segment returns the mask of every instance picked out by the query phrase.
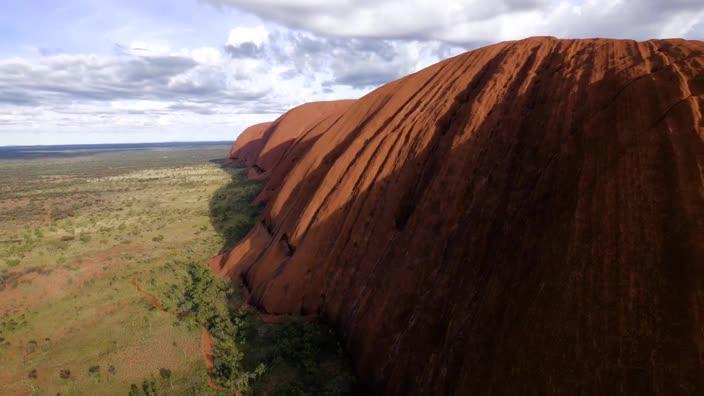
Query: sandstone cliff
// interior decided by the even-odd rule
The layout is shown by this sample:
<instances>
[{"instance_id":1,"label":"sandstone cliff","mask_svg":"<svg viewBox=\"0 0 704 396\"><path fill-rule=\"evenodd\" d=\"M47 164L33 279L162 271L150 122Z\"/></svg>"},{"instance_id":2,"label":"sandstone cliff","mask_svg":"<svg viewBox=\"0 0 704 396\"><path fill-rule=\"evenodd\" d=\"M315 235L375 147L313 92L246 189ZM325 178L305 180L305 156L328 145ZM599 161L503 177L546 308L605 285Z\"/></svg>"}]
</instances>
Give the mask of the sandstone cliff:
<instances>
[{"instance_id":1,"label":"sandstone cliff","mask_svg":"<svg viewBox=\"0 0 704 396\"><path fill-rule=\"evenodd\" d=\"M264 123L255 125L245 130L235 142L228 157L250 168L250 177L259 179L271 177L271 173L286 173L294 161L308 149L326 129L321 127L321 123L326 125L354 102L350 100L308 103L297 107L288 112L272 123ZM288 161L288 166L281 166L284 161Z\"/></svg>"},{"instance_id":2,"label":"sandstone cliff","mask_svg":"<svg viewBox=\"0 0 704 396\"><path fill-rule=\"evenodd\" d=\"M374 391L392 394L574 394L704 394L704 66L704 42L675 40L632 41L532 39L494 45L454 57L380 88L357 101L337 103L326 114L293 110L261 133L243 134L232 153L269 180L260 200L268 202L260 224L214 266L223 273L243 280L251 292L251 302L268 313L318 313L338 328L352 354L358 374ZM243 155L247 139L257 141L251 154Z\"/></svg>"},{"instance_id":3,"label":"sandstone cliff","mask_svg":"<svg viewBox=\"0 0 704 396\"><path fill-rule=\"evenodd\" d=\"M243 131L237 138L228 154L228 159L239 163L244 166L251 167L255 164L255 161L266 143L267 139L264 135L268 130L272 123L270 122L266 122L251 126Z\"/></svg>"}]
</instances>

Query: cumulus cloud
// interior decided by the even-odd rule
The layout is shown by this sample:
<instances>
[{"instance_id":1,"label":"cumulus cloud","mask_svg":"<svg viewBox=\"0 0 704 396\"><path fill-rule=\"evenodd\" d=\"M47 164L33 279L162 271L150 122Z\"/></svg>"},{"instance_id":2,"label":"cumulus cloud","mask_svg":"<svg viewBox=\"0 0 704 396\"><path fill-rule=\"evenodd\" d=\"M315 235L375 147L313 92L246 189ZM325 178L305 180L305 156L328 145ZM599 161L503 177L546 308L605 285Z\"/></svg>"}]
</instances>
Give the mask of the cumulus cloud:
<instances>
[{"instance_id":1,"label":"cumulus cloud","mask_svg":"<svg viewBox=\"0 0 704 396\"><path fill-rule=\"evenodd\" d=\"M425 40L438 40L466 45L520 38L532 35L553 35L565 37L599 36L641 39L670 36L686 36L701 37L704 33L700 23L704 17L704 3L700 0L497 0L449 0L442 2L423 0L305 0L201 0L219 7L233 7L288 26L327 35L350 37L397 38Z\"/></svg>"},{"instance_id":2,"label":"cumulus cloud","mask_svg":"<svg viewBox=\"0 0 704 396\"><path fill-rule=\"evenodd\" d=\"M261 46L257 46L254 42L245 42L238 45L231 45L229 44L225 46L225 50L231 57L236 58L257 58L263 55L264 53Z\"/></svg>"},{"instance_id":3,"label":"cumulus cloud","mask_svg":"<svg viewBox=\"0 0 704 396\"><path fill-rule=\"evenodd\" d=\"M264 26L258 25L260 26L248 27L236 27L231 30L228 37L227 45L237 46L247 43L251 43L256 46L260 46L269 38L269 32Z\"/></svg>"},{"instance_id":4,"label":"cumulus cloud","mask_svg":"<svg viewBox=\"0 0 704 396\"><path fill-rule=\"evenodd\" d=\"M255 46L253 42L246 42L237 47L226 45L224 50L233 58L255 58L267 64L281 69L280 78L284 80L299 78L320 82L327 92L331 86L346 86L357 89L368 89L401 77L446 57L465 51L465 48L435 41L401 40L358 38L345 38L315 34L309 32L278 28L273 28L266 40Z\"/></svg>"},{"instance_id":5,"label":"cumulus cloud","mask_svg":"<svg viewBox=\"0 0 704 396\"><path fill-rule=\"evenodd\" d=\"M0 91L4 93L0 98L0 102L16 104L39 105L61 104L73 101L88 101L145 100L201 102L235 104L246 104L265 98L266 90L230 84L225 70L219 70L200 64L191 57L174 55L113 57L100 57L92 55L54 55L31 60L16 58L0 60Z\"/></svg>"},{"instance_id":6,"label":"cumulus cloud","mask_svg":"<svg viewBox=\"0 0 704 396\"><path fill-rule=\"evenodd\" d=\"M166 50L162 53L140 47L124 47L117 55L63 54L24 58L0 58L0 143L8 144L7 139L21 139L20 131L49 133L52 137L64 132L85 133L122 130L127 140L140 140L140 136L130 136L130 131L172 131L187 128L194 130L225 129L245 127L243 120L261 121L273 118L285 108L261 75L252 72L246 80L236 80L238 65L222 61L228 57L213 54L209 49L179 52ZM198 136L191 132L188 137Z\"/></svg>"},{"instance_id":7,"label":"cumulus cloud","mask_svg":"<svg viewBox=\"0 0 704 396\"><path fill-rule=\"evenodd\" d=\"M26 37L0 37L0 144L8 144L8 139L22 139L24 132L61 131L77 135L91 130L112 136L139 130L162 134L180 130L187 139L205 139L209 130L228 135L253 123L272 119L293 106L309 101L360 97L376 87L448 57L489 43L535 35L570 37L614 37L644 39L655 37L704 37L704 2L700 0L450 0L442 1L419 0L199 0L205 4L189 3L173 8L173 14L135 15L140 7L126 9L120 2L111 3L111 12L106 13L103 4L85 3L84 16L101 15L100 24L73 23L70 12L57 19L50 13L28 12L43 26L60 20L72 30L63 36L61 30L45 28L38 33L52 31L51 35L28 45L38 32L28 32ZM154 10L174 5L166 0L153 0ZM16 24L8 32L23 30L24 24ZM121 140L140 140L136 134ZM104 48L106 42L119 44ZM63 48L69 42L73 48Z\"/></svg>"},{"instance_id":8,"label":"cumulus cloud","mask_svg":"<svg viewBox=\"0 0 704 396\"><path fill-rule=\"evenodd\" d=\"M38 56L0 58L0 123L2 129L53 130L155 129L161 129L223 125L230 123L237 129L243 119L271 120L291 107L307 101L359 97L375 87L439 60L446 55L465 50L435 41L382 40L332 37L270 25L261 24L243 28L234 28L219 47L177 48L140 41L115 46L112 54L105 55L38 52Z\"/></svg>"}]
</instances>

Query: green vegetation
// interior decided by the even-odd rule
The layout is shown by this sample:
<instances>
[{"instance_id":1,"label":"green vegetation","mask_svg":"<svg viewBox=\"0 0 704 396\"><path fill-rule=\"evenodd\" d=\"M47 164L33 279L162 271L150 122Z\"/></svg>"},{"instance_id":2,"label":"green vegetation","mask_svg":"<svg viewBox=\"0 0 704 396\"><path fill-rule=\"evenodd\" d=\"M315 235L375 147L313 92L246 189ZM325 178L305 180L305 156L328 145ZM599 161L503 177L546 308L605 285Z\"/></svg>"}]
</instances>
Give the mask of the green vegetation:
<instances>
[{"instance_id":1,"label":"green vegetation","mask_svg":"<svg viewBox=\"0 0 704 396\"><path fill-rule=\"evenodd\" d=\"M6 259L5 262L8 267L15 267L19 265L20 264L20 260L18 259Z\"/></svg>"},{"instance_id":2,"label":"green vegetation","mask_svg":"<svg viewBox=\"0 0 704 396\"><path fill-rule=\"evenodd\" d=\"M213 341L214 366L211 372L212 377L218 385L225 388L230 388L245 392L249 391L251 382L264 372L264 365L259 365L254 371L247 371L242 364L243 356L239 346L246 342L244 332L246 312L231 309L230 303L235 292L231 282L215 278L207 267L193 263L185 264L175 263L167 267L174 271L180 270L185 272L179 282L172 284L169 290L165 295L164 304L174 310L178 317L184 320L190 319L195 323L205 328Z\"/></svg>"},{"instance_id":3,"label":"green vegetation","mask_svg":"<svg viewBox=\"0 0 704 396\"><path fill-rule=\"evenodd\" d=\"M248 310L242 309L242 302L237 291L230 282L214 276L208 268L194 263L173 262L163 267L162 271L171 273L176 281L170 284L156 284L152 290L158 294L164 308L178 318L178 323L190 328L206 327L213 341L214 366L211 375L217 385L225 388L235 389L246 394L260 394L265 389L276 389L276 394L289 395L314 394L329 395L350 395L359 393L359 385L353 375L338 339L332 329L315 321L307 321L300 317L292 316L284 324L270 324L264 322ZM162 274L158 279L166 279Z\"/></svg>"},{"instance_id":4,"label":"green vegetation","mask_svg":"<svg viewBox=\"0 0 704 396\"><path fill-rule=\"evenodd\" d=\"M258 391L268 383L273 382L279 384L276 388L277 394L288 395L316 394L323 395L350 395L363 393L360 385L352 374L337 336L332 329L317 322L307 321L300 317L292 317L282 325L270 325L256 333L249 350L256 348L252 353L253 357L259 356L270 369L272 376L259 384Z\"/></svg>"},{"instance_id":5,"label":"green vegetation","mask_svg":"<svg viewBox=\"0 0 704 396\"><path fill-rule=\"evenodd\" d=\"M231 182L217 190L211 197L209 208L212 225L224 240L224 247L231 246L245 236L253 225L262 208L253 205L252 203L262 187L262 183L255 181L247 181L243 169L228 169L232 178Z\"/></svg>"},{"instance_id":6,"label":"green vegetation","mask_svg":"<svg viewBox=\"0 0 704 396\"><path fill-rule=\"evenodd\" d=\"M171 394L220 394L208 386L207 370L201 352L201 329L175 325L173 315L153 308L132 282L146 289L149 276L159 282L172 280L159 270L173 258L202 264L222 246L223 238L212 228L208 207L211 194L232 182L232 176L210 161L227 150L226 146L207 148L106 153L78 157L23 160L0 160L0 363L0 394L128 394L133 383L141 387L146 372L157 378L156 386ZM159 368L171 370L168 381L160 376Z\"/></svg>"},{"instance_id":7,"label":"green vegetation","mask_svg":"<svg viewBox=\"0 0 704 396\"><path fill-rule=\"evenodd\" d=\"M171 370L166 368L160 368L159 373L161 378L169 382L169 386L171 390L173 387L173 385L171 381Z\"/></svg>"},{"instance_id":8,"label":"green vegetation","mask_svg":"<svg viewBox=\"0 0 704 396\"><path fill-rule=\"evenodd\" d=\"M140 396L142 393L140 391L139 387L135 384L131 384L129 394L127 395L132 396Z\"/></svg>"},{"instance_id":9,"label":"green vegetation","mask_svg":"<svg viewBox=\"0 0 704 396\"><path fill-rule=\"evenodd\" d=\"M139 151L39 160L0 160L0 363L0 394L39 394L222 395L239 391L245 394L353 394L357 389L342 350L330 328L295 317L281 325L265 323L242 304L238 286L214 276L204 264L218 250L232 245L248 232L262 208L250 205L262 187L260 183L247 181L242 169L223 169L207 160L226 151L222 148L166 151L163 155ZM212 370L207 367L201 342L204 328L212 345Z\"/></svg>"}]
</instances>

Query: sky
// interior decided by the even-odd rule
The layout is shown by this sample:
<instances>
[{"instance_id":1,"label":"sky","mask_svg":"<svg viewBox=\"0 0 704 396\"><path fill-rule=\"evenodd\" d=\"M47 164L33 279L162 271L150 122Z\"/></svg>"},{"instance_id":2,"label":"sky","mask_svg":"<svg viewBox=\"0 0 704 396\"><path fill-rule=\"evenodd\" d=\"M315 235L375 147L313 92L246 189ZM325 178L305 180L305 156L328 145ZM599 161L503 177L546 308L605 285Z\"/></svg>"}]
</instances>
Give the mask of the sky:
<instances>
[{"instance_id":1,"label":"sky","mask_svg":"<svg viewBox=\"0 0 704 396\"><path fill-rule=\"evenodd\" d=\"M273 120L293 106L312 101L361 97L375 88L448 57L492 43L544 35L568 38L606 37L638 39L681 37L693 39L704 39L704 0L245 0L24 0L0 2L0 146L13 145L231 140L250 124Z\"/></svg>"}]
</instances>

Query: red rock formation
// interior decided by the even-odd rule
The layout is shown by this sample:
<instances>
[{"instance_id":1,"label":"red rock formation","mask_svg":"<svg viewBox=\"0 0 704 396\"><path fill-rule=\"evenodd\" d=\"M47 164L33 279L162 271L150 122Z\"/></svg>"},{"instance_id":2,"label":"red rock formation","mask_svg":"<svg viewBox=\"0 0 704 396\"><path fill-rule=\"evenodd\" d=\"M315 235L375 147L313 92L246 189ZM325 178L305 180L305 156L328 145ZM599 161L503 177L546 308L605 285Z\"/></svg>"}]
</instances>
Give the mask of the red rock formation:
<instances>
[{"instance_id":1,"label":"red rock formation","mask_svg":"<svg viewBox=\"0 0 704 396\"><path fill-rule=\"evenodd\" d=\"M280 163L285 171L267 184L267 205L261 224L215 266L232 277L240 276L251 291L253 303L269 313L317 312L337 326L352 354L360 377L375 391L392 394L704 394L704 70L704 42L671 40L636 41L532 39L498 44L460 55L381 87L319 125L313 145L292 141L282 153L295 151L296 161L284 154L256 163L274 176ZM270 135L265 146L270 153L289 140Z\"/></svg>"},{"instance_id":2,"label":"red rock formation","mask_svg":"<svg viewBox=\"0 0 704 396\"><path fill-rule=\"evenodd\" d=\"M280 166L285 155L292 160L297 160L298 156L288 153L292 146L305 151L319 136L321 128L318 126L330 119L334 120L339 113L351 105L354 101L346 100L308 103L297 107L287 112L274 122L255 125L245 130L235 142L228 157L253 169L249 174L251 178L266 178L270 176L269 171L276 167L279 172L290 168Z\"/></svg>"},{"instance_id":3,"label":"red rock formation","mask_svg":"<svg viewBox=\"0 0 704 396\"><path fill-rule=\"evenodd\" d=\"M228 159L238 162L244 166L251 167L254 165L255 161L267 140L264 136L265 133L272 124L271 122L266 122L264 123L256 124L246 129L238 136L231 149L228 155Z\"/></svg>"}]
</instances>

